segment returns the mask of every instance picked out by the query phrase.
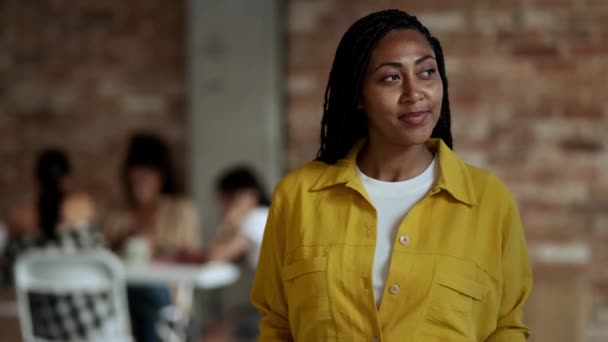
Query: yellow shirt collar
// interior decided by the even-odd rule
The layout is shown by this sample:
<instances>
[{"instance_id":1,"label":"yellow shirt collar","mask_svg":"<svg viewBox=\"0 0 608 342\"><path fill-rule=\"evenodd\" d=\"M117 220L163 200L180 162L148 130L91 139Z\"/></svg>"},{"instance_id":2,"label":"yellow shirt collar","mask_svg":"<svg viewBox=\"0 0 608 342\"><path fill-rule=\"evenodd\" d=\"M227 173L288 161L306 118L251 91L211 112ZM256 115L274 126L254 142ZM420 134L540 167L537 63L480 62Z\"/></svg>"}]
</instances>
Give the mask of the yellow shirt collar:
<instances>
[{"instance_id":1,"label":"yellow shirt collar","mask_svg":"<svg viewBox=\"0 0 608 342\"><path fill-rule=\"evenodd\" d=\"M466 165L441 139L435 138L427 140L426 146L438 156L439 168L439 174L433 186L446 191L455 199L468 205L473 205L477 204L477 199L474 194L472 181L470 173ZM368 198L360 179L357 175L356 170L356 157L364 145L365 140L361 140L356 144L344 158L339 160L333 165L329 165L321 174L310 190L315 191L338 185L343 185L353 188Z\"/></svg>"}]
</instances>

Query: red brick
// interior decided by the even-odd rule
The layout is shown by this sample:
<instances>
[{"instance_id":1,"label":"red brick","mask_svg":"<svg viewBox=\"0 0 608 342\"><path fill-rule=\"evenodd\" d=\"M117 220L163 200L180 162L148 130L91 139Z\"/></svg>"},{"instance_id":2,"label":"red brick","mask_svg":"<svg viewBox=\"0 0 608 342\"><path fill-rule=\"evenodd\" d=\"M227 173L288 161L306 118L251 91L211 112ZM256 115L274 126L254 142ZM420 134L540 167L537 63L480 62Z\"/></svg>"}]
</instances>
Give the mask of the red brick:
<instances>
[{"instance_id":1,"label":"red brick","mask_svg":"<svg viewBox=\"0 0 608 342\"><path fill-rule=\"evenodd\" d=\"M608 44L606 44L606 41L602 42L578 42L574 41L569 48L570 53L576 56L600 55L604 56L608 55Z\"/></svg>"},{"instance_id":2,"label":"red brick","mask_svg":"<svg viewBox=\"0 0 608 342\"><path fill-rule=\"evenodd\" d=\"M567 74L574 73L578 67L578 63L570 59L545 59L541 62L536 64L535 66L539 72L548 73L555 75L558 74Z\"/></svg>"},{"instance_id":3,"label":"red brick","mask_svg":"<svg viewBox=\"0 0 608 342\"><path fill-rule=\"evenodd\" d=\"M499 44L538 44L542 36L542 32L535 30L530 29L528 30L499 29L496 34L496 42Z\"/></svg>"},{"instance_id":4,"label":"red brick","mask_svg":"<svg viewBox=\"0 0 608 342\"><path fill-rule=\"evenodd\" d=\"M560 7L567 8L572 6L578 0L534 0L534 5L538 7Z\"/></svg>"},{"instance_id":5,"label":"red brick","mask_svg":"<svg viewBox=\"0 0 608 342\"><path fill-rule=\"evenodd\" d=\"M594 9L592 10L603 9L601 8L606 9L608 8L608 4L606 1L602 0L584 0L586 6L588 10Z\"/></svg>"},{"instance_id":6,"label":"red brick","mask_svg":"<svg viewBox=\"0 0 608 342\"><path fill-rule=\"evenodd\" d=\"M561 141L560 145L561 149L567 152L588 153L594 153L602 150L603 146L601 142L597 140L594 140L586 138L581 138L577 139L573 138L568 138L570 139L565 139Z\"/></svg>"},{"instance_id":7,"label":"red brick","mask_svg":"<svg viewBox=\"0 0 608 342\"><path fill-rule=\"evenodd\" d=\"M524 58L535 58L550 59L559 58L560 53L557 47L553 45L549 45L540 43L536 44L526 43L518 44L513 48L513 52L514 56Z\"/></svg>"},{"instance_id":8,"label":"red brick","mask_svg":"<svg viewBox=\"0 0 608 342\"><path fill-rule=\"evenodd\" d=\"M0 153L0 162L10 171L0 174L0 188L15 194L31 194L33 162L38 151L48 146L55 145L65 148L73 161L77 183L91 190L102 206L115 201L120 189L118 173L128 134L137 129L149 129L165 133L178 157L187 146L185 98L185 15L183 2L148 2L128 3L49 1L2 2L3 33L0 37L0 46L9 63L3 61L9 68L0 68L3 80L10 80L11 86L4 95L0 94L1 117L12 117L7 127L2 125L2 132L8 129L7 138L17 144L18 153L9 152L15 147L4 143ZM131 115L121 107L120 100L131 97L149 96L157 99L165 112L156 114ZM0 214L19 199L10 196L0 196ZM99 93L102 82L107 83L114 92ZM177 168L186 169L185 161L182 157ZM91 177L90 170L95 170L95 177ZM108 158L90 157L100 155Z\"/></svg>"}]
</instances>

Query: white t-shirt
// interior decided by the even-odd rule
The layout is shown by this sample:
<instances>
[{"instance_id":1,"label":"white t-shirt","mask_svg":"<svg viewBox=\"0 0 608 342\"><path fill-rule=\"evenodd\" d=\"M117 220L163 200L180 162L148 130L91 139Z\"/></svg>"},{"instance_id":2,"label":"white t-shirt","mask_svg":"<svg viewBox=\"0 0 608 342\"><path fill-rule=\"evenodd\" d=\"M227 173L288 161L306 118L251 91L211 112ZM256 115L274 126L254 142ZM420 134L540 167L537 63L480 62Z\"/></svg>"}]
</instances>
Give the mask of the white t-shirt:
<instances>
[{"instance_id":1,"label":"white t-shirt","mask_svg":"<svg viewBox=\"0 0 608 342\"><path fill-rule=\"evenodd\" d=\"M266 223L269 211L269 207L255 207L250 213L246 215L240 227L240 232L248 238L251 243L251 245L247 253L247 263L255 270L257 266L259 255L264 233Z\"/></svg>"},{"instance_id":2,"label":"white t-shirt","mask_svg":"<svg viewBox=\"0 0 608 342\"><path fill-rule=\"evenodd\" d=\"M435 178L437 166L436 157L431 163L419 176L404 181L392 182L381 181L365 176L357 166L357 173L361 179L364 186L377 213L376 249L374 259L372 279L376 305L380 305L387 277L392 253L398 227L406 215L415 204L420 201L431 188Z\"/></svg>"}]
</instances>

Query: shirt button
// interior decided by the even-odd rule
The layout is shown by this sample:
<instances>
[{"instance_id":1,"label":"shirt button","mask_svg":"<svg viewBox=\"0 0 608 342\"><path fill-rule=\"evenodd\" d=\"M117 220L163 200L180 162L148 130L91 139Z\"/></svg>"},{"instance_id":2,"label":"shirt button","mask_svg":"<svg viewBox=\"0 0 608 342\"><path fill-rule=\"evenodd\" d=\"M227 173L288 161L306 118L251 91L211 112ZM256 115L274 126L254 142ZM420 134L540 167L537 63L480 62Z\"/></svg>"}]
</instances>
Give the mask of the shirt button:
<instances>
[{"instance_id":1,"label":"shirt button","mask_svg":"<svg viewBox=\"0 0 608 342\"><path fill-rule=\"evenodd\" d=\"M395 284L394 284L389 287L389 293L395 295L400 291L400 289L399 285Z\"/></svg>"},{"instance_id":2,"label":"shirt button","mask_svg":"<svg viewBox=\"0 0 608 342\"><path fill-rule=\"evenodd\" d=\"M409 243L409 237L405 235L401 235L399 238L400 243L403 245L405 245Z\"/></svg>"}]
</instances>

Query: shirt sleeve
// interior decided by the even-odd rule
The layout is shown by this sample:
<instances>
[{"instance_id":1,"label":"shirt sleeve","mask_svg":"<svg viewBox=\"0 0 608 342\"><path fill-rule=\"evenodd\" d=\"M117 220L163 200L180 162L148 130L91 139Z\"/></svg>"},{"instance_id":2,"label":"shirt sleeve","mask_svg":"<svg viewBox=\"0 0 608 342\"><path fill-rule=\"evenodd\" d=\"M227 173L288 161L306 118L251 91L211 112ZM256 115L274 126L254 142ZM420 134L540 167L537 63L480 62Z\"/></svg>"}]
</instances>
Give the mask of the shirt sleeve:
<instances>
[{"instance_id":1,"label":"shirt sleeve","mask_svg":"<svg viewBox=\"0 0 608 342\"><path fill-rule=\"evenodd\" d=\"M262 319L260 323L260 333L259 342L293 341L289 323L288 306L283 284L280 274L280 268L282 264L284 244L283 240L286 218L283 209L286 205L283 201L284 197L278 196L278 190L273 198L265 230L257 269L252 292L252 303L262 314Z\"/></svg>"},{"instance_id":2,"label":"shirt sleeve","mask_svg":"<svg viewBox=\"0 0 608 342\"><path fill-rule=\"evenodd\" d=\"M502 276L503 288L496 331L489 337L488 342L515 342L526 341L530 334L528 327L523 322L523 307L531 291L532 285L532 272L525 241L524 233L519 212L515 202L509 192L509 208L503 220L502 270Z\"/></svg>"},{"instance_id":3,"label":"shirt sleeve","mask_svg":"<svg viewBox=\"0 0 608 342\"><path fill-rule=\"evenodd\" d=\"M256 245L260 245L263 239L264 231L266 224L268 216L268 208L255 208L250 214L246 216L242 223L240 227L240 232Z\"/></svg>"}]
</instances>

